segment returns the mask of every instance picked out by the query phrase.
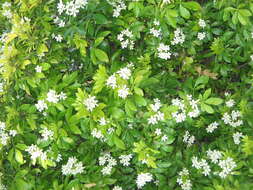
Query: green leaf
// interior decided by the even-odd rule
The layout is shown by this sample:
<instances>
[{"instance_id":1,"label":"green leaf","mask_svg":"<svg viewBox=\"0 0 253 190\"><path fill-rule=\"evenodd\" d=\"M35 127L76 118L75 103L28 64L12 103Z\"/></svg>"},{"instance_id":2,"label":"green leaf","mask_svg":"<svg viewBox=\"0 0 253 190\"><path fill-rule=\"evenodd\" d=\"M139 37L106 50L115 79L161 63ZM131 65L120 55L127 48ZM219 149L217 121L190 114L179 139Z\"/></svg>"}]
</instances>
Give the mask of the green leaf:
<instances>
[{"instance_id":1,"label":"green leaf","mask_svg":"<svg viewBox=\"0 0 253 190\"><path fill-rule=\"evenodd\" d=\"M195 1L188 1L190 2L185 2L183 3L184 7L185 7L192 10L196 11L201 10L201 7L199 3Z\"/></svg>"},{"instance_id":2,"label":"green leaf","mask_svg":"<svg viewBox=\"0 0 253 190\"><path fill-rule=\"evenodd\" d=\"M107 52L102 51L104 50L99 49L95 48L97 49L94 49L94 51L96 58L102 62L109 62L109 59L106 53Z\"/></svg>"},{"instance_id":3,"label":"green leaf","mask_svg":"<svg viewBox=\"0 0 253 190\"><path fill-rule=\"evenodd\" d=\"M239 12L239 14L244 15L242 16L247 17L252 16L251 12L249 10L245 9L240 9Z\"/></svg>"},{"instance_id":4,"label":"green leaf","mask_svg":"<svg viewBox=\"0 0 253 190\"><path fill-rule=\"evenodd\" d=\"M181 5L180 6L179 8L180 14L183 18L188 19L190 18L190 13L186 8Z\"/></svg>"},{"instance_id":5,"label":"green leaf","mask_svg":"<svg viewBox=\"0 0 253 190\"><path fill-rule=\"evenodd\" d=\"M208 105L203 103L202 105L201 103L201 107L202 111L207 111L205 112L212 114L210 113L214 113L214 111L212 107Z\"/></svg>"},{"instance_id":6,"label":"green leaf","mask_svg":"<svg viewBox=\"0 0 253 190\"><path fill-rule=\"evenodd\" d=\"M93 16L96 22L96 24L107 24L108 22L107 18L103 15L101 14L94 14Z\"/></svg>"},{"instance_id":7,"label":"green leaf","mask_svg":"<svg viewBox=\"0 0 253 190\"><path fill-rule=\"evenodd\" d=\"M224 101L220 98L210 98L206 100L205 103L213 105L219 105Z\"/></svg>"},{"instance_id":8,"label":"green leaf","mask_svg":"<svg viewBox=\"0 0 253 190\"><path fill-rule=\"evenodd\" d=\"M146 106L147 104L146 100L144 100L146 99L139 95L134 95L135 103L139 106Z\"/></svg>"},{"instance_id":9,"label":"green leaf","mask_svg":"<svg viewBox=\"0 0 253 190\"><path fill-rule=\"evenodd\" d=\"M23 156L21 152L20 151L16 149L15 152L15 157L16 161L20 164L24 164Z\"/></svg>"},{"instance_id":10,"label":"green leaf","mask_svg":"<svg viewBox=\"0 0 253 190\"><path fill-rule=\"evenodd\" d=\"M93 78L95 82L93 89L95 93L96 93L100 92L103 88L105 84L105 82L108 76L106 72L106 68L102 65L99 65L99 67L96 73Z\"/></svg>"},{"instance_id":11,"label":"green leaf","mask_svg":"<svg viewBox=\"0 0 253 190\"><path fill-rule=\"evenodd\" d=\"M247 20L240 12L238 15L238 19L242 25L246 25L247 24Z\"/></svg>"},{"instance_id":12,"label":"green leaf","mask_svg":"<svg viewBox=\"0 0 253 190\"><path fill-rule=\"evenodd\" d=\"M206 99L210 96L211 92L211 88L210 88L204 92L203 99Z\"/></svg>"},{"instance_id":13,"label":"green leaf","mask_svg":"<svg viewBox=\"0 0 253 190\"><path fill-rule=\"evenodd\" d=\"M207 76L200 76L196 81L194 87L196 87L201 84L207 84L209 80L209 77Z\"/></svg>"},{"instance_id":14,"label":"green leaf","mask_svg":"<svg viewBox=\"0 0 253 190\"><path fill-rule=\"evenodd\" d=\"M113 141L118 148L125 150L126 147L125 146L124 142L115 135L113 137Z\"/></svg>"},{"instance_id":15,"label":"green leaf","mask_svg":"<svg viewBox=\"0 0 253 190\"><path fill-rule=\"evenodd\" d=\"M104 39L104 37L99 37L95 40L94 47L97 47Z\"/></svg>"}]
</instances>

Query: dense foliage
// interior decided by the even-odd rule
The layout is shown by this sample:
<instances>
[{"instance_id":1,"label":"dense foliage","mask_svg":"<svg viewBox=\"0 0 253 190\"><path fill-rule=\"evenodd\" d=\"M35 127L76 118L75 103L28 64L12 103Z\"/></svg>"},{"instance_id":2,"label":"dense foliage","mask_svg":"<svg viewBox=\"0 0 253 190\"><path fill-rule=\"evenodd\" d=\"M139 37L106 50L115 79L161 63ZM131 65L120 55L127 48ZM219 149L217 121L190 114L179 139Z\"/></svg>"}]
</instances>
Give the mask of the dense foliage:
<instances>
[{"instance_id":1,"label":"dense foliage","mask_svg":"<svg viewBox=\"0 0 253 190\"><path fill-rule=\"evenodd\" d=\"M155 190L253 190L253 185L253 30L253 0L200 0L196 1L178 0L72 0L0 0L0 102L0 190L81 190L85 189L104 190L131 190L136 189Z\"/></svg>"}]
</instances>

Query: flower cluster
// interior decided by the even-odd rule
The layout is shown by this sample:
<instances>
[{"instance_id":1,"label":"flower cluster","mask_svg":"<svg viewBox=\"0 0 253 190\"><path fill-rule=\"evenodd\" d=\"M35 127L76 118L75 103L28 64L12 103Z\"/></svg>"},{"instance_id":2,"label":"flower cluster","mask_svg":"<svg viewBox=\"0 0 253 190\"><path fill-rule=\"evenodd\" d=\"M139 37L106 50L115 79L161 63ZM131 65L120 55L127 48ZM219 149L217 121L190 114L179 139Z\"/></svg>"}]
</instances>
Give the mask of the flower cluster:
<instances>
[{"instance_id":1,"label":"flower cluster","mask_svg":"<svg viewBox=\"0 0 253 190\"><path fill-rule=\"evenodd\" d=\"M138 174L136 181L137 186L139 189L143 187L147 182L151 182L153 179L153 178L152 174L148 173L142 173Z\"/></svg>"},{"instance_id":2,"label":"flower cluster","mask_svg":"<svg viewBox=\"0 0 253 190\"><path fill-rule=\"evenodd\" d=\"M230 174L231 174L233 170L236 166L236 164L233 160L232 158L228 157L226 159L222 159L222 154L220 151L216 150L210 150L210 148L207 152L207 156L211 161L211 163L216 164L223 170L219 172L214 172L214 174L218 174L221 178L225 178ZM206 176L210 174L211 170L210 167L205 159L201 159L200 162L197 157L193 157L192 160L192 166L197 169L202 169L202 173Z\"/></svg>"},{"instance_id":3,"label":"flower cluster","mask_svg":"<svg viewBox=\"0 0 253 190\"><path fill-rule=\"evenodd\" d=\"M66 15L76 17L78 13L79 13L81 8L83 8L87 5L88 1L86 0L72 0L68 2L65 4L60 0L57 5L58 13L60 15L64 13L64 11Z\"/></svg>"},{"instance_id":4,"label":"flower cluster","mask_svg":"<svg viewBox=\"0 0 253 190\"><path fill-rule=\"evenodd\" d=\"M159 21L156 21L155 19L154 24L155 26L150 29L150 32L154 37L158 38L162 36L161 31L161 30L158 26L160 25Z\"/></svg>"},{"instance_id":5,"label":"flower cluster","mask_svg":"<svg viewBox=\"0 0 253 190\"><path fill-rule=\"evenodd\" d=\"M221 178L225 178L230 174L232 173L233 169L237 166L233 159L229 157L227 159L221 160L220 160L218 165L220 166L222 170L219 174L219 175Z\"/></svg>"},{"instance_id":6,"label":"flower cluster","mask_svg":"<svg viewBox=\"0 0 253 190\"><path fill-rule=\"evenodd\" d=\"M47 92L47 97L46 99L48 102L53 103L57 103L61 100L65 100L66 98L66 94L62 92L59 94L57 94L55 90L49 90L48 94ZM37 104L35 104L35 106L39 112L43 112L44 110L48 109L48 106L46 102L45 101L45 100L38 100Z\"/></svg>"},{"instance_id":7,"label":"flower cluster","mask_svg":"<svg viewBox=\"0 0 253 190\"><path fill-rule=\"evenodd\" d=\"M55 35L53 32L52 37L52 38L56 40L58 42L62 42L63 38L62 35L58 34L59 35Z\"/></svg>"},{"instance_id":8,"label":"flower cluster","mask_svg":"<svg viewBox=\"0 0 253 190\"><path fill-rule=\"evenodd\" d=\"M74 175L78 174L83 173L84 169L84 167L82 163L83 162L78 162L77 158L75 157L70 157L68 160L67 164L62 166L62 171L63 175Z\"/></svg>"},{"instance_id":9,"label":"flower cluster","mask_svg":"<svg viewBox=\"0 0 253 190\"><path fill-rule=\"evenodd\" d=\"M13 15L12 16L11 7L11 3L10 2L6 2L2 4L2 8L3 10L2 15L7 18L10 19L11 19Z\"/></svg>"},{"instance_id":10,"label":"flower cluster","mask_svg":"<svg viewBox=\"0 0 253 190\"><path fill-rule=\"evenodd\" d=\"M43 128L45 129L41 130L42 141L47 141L53 139L54 132L51 130L46 129L48 128Z\"/></svg>"},{"instance_id":11,"label":"flower cluster","mask_svg":"<svg viewBox=\"0 0 253 190\"><path fill-rule=\"evenodd\" d=\"M105 153L104 155L99 157L99 165L101 166L105 166L101 171L103 175L110 175L112 171L114 165L115 166L117 165L117 161L109 154L111 153Z\"/></svg>"},{"instance_id":12,"label":"flower cluster","mask_svg":"<svg viewBox=\"0 0 253 190\"><path fill-rule=\"evenodd\" d=\"M183 137L183 141L185 144L186 142L188 147L192 146L192 144L193 144L195 140L195 136L192 135L192 137L188 131L186 131Z\"/></svg>"},{"instance_id":13,"label":"flower cluster","mask_svg":"<svg viewBox=\"0 0 253 190\"><path fill-rule=\"evenodd\" d=\"M177 28L174 32L174 38L172 42L171 43L172 45L183 44L185 40L185 36L182 30L183 29Z\"/></svg>"},{"instance_id":14,"label":"flower cluster","mask_svg":"<svg viewBox=\"0 0 253 190\"><path fill-rule=\"evenodd\" d=\"M220 125L216 122L217 121L213 122L207 126L209 127L206 128L206 130L208 133L212 133L215 129L218 129L216 128Z\"/></svg>"},{"instance_id":15,"label":"flower cluster","mask_svg":"<svg viewBox=\"0 0 253 190\"><path fill-rule=\"evenodd\" d=\"M221 159L222 155L222 153L220 151L216 150L210 150L210 148L207 152L207 156L211 161L212 163L217 164L220 159Z\"/></svg>"},{"instance_id":16,"label":"flower cluster","mask_svg":"<svg viewBox=\"0 0 253 190\"><path fill-rule=\"evenodd\" d=\"M206 36L206 32L199 32L197 33L197 37L199 40L203 40ZM199 19L198 25L202 28L204 29L206 27L206 23L203 19Z\"/></svg>"},{"instance_id":17,"label":"flower cluster","mask_svg":"<svg viewBox=\"0 0 253 190\"><path fill-rule=\"evenodd\" d=\"M44 153L42 149L41 149L36 145L33 144L31 145L30 146L26 148L26 150L30 155L34 165L36 162L36 160L37 158L41 160L45 160L47 159L47 155L45 151Z\"/></svg>"},{"instance_id":18,"label":"flower cluster","mask_svg":"<svg viewBox=\"0 0 253 190\"><path fill-rule=\"evenodd\" d=\"M127 66L122 68L107 78L109 79L106 80L106 84L109 88L116 89L117 87L117 92L119 97L123 99L125 99L130 93L130 89L125 84L123 85L118 85L117 82L117 76L124 80L129 80L131 76L131 72L132 73L130 68L134 66L132 64L128 64Z\"/></svg>"},{"instance_id":19,"label":"flower cluster","mask_svg":"<svg viewBox=\"0 0 253 190\"><path fill-rule=\"evenodd\" d=\"M154 99L154 104L150 104L150 106L153 112L154 112L156 113L149 118L148 119L148 124L153 124L153 125L158 123L160 121L164 120L164 113L163 113L160 111L158 110L161 108L161 104L159 99L155 98L157 99Z\"/></svg>"},{"instance_id":20,"label":"flower cluster","mask_svg":"<svg viewBox=\"0 0 253 190\"><path fill-rule=\"evenodd\" d=\"M118 34L117 39L121 42L121 46L123 49L128 48L131 50L132 50L134 46L133 33L128 29L126 29L122 31L120 32L122 33Z\"/></svg>"},{"instance_id":21,"label":"flower cluster","mask_svg":"<svg viewBox=\"0 0 253 190\"><path fill-rule=\"evenodd\" d=\"M89 95L88 98L83 101L83 103L86 107L88 111L91 111L98 106L98 99L97 101L95 96L93 96Z\"/></svg>"},{"instance_id":22,"label":"flower cluster","mask_svg":"<svg viewBox=\"0 0 253 190\"><path fill-rule=\"evenodd\" d=\"M202 171L202 175L203 173L206 177L207 176L209 175L211 171L210 167L205 159L201 159L199 162L197 157L193 157L192 160L192 166L197 169L201 169Z\"/></svg>"},{"instance_id":23,"label":"flower cluster","mask_svg":"<svg viewBox=\"0 0 253 190\"><path fill-rule=\"evenodd\" d=\"M0 143L3 145L7 145L8 141L12 135L13 138L17 133L17 131L15 130L9 130L9 133L6 129L6 124L4 122L0 122Z\"/></svg>"},{"instance_id":24,"label":"flower cluster","mask_svg":"<svg viewBox=\"0 0 253 190\"><path fill-rule=\"evenodd\" d=\"M124 190L119 186L114 186L112 190Z\"/></svg>"},{"instance_id":25,"label":"flower cluster","mask_svg":"<svg viewBox=\"0 0 253 190\"><path fill-rule=\"evenodd\" d=\"M233 110L230 115L228 112L227 112L223 114L222 120L223 120L225 124L229 124L230 126L234 127L234 128L242 125L243 123L243 121L239 118L241 117L241 113L238 111Z\"/></svg>"},{"instance_id":26,"label":"flower cluster","mask_svg":"<svg viewBox=\"0 0 253 190\"><path fill-rule=\"evenodd\" d=\"M122 155L119 157L121 165L122 163L123 165L124 166L129 166L130 165L130 161L132 158L133 157L132 154L127 154L129 155Z\"/></svg>"},{"instance_id":27,"label":"flower cluster","mask_svg":"<svg viewBox=\"0 0 253 190\"><path fill-rule=\"evenodd\" d=\"M178 107L178 111L172 113L172 117L175 119L177 123L181 123L181 122L185 121L187 116L191 118L195 118L199 116L200 115L200 111L198 107L198 104L199 100L194 100L191 95L187 95L187 100L183 100L178 98L174 99L172 99L172 105Z\"/></svg>"},{"instance_id":28,"label":"flower cluster","mask_svg":"<svg viewBox=\"0 0 253 190\"><path fill-rule=\"evenodd\" d=\"M239 143L240 145L241 139L239 139L245 136L241 133L239 132L238 132L237 132L233 134L233 137L234 143L238 145Z\"/></svg>"},{"instance_id":29,"label":"flower cluster","mask_svg":"<svg viewBox=\"0 0 253 190\"><path fill-rule=\"evenodd\" d=\"M170 59L171 55L170 50L170 46L168 45L166 45L162 43L160 43L158 49L157 47L158 53L158 57L162 59L166 60Z\"/></svg>"},{"instance_id":30,"label":"flower cluster","mask_svg":"<svg viewBox=\"0 0 253 190\"><path fill-rule=\"evenodd\" d=\"M113 17L119 17L122 10L125 10L127 8L123 0L119 0L115 1L107 0L108 3L113 6Z\"/></svg>"},{"instance_id":31,"label":"flower cluster","mask_svg":"<svg viewBox=\"0 0 253 190\"><path fill-rule=\"evenodd\" d=\"M97 128L94 128L91 133L92 136L102 141L105 141L105 138L100 129L99 131Z\"/></svg>"},{"instance_id":32,"label":"flower cluster","mask_svg":"<svg viewBox=\"0 0 253 190\"><path fill-rule=\"evenodd\" d=\"M192 188L192 184L190 179L189 178L189 172L186 168L182 168L184 169L178 173L179 177L177 178L177 182L181 187L183 190L191 190Z\"/></svg>"}]
</instances>

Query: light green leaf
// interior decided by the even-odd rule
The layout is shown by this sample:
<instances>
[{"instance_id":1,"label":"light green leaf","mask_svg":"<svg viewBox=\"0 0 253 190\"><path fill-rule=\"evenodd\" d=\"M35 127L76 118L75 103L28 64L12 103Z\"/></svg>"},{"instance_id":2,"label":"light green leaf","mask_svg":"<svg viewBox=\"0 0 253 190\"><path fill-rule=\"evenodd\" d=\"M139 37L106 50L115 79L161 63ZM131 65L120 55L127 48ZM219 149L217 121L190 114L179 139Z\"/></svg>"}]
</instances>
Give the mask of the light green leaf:
<instances>
[{"instance_id":1,"label":"light green leaf","mask_svg":"<svg viewBox=\"0 0 253 190\"><path fill-rule=\"evenodd\" d=\"M179 8L180 14L183 18L188 19L190 18L190 13L186 8L181 5L180 6Z\"/></svg>"},{"instance_id":2,"label":"light green leaf","mask_svg":"<svg viewBox=\"0 0 253 190\"><path fill-rule=\"evenodd\" d=\"M105 54L107 53L100 49L95 48L97 49L94 49L94 51L96 58L102 62L109 62L109 59L107 54Z\"/></svg>"},{"instance_id":3,"label":"light green leaf","mask_svg":"<svg viewBox=\"0 0 253 190\"><path fill-rule=\"evenodd\" d=\"M224 101L220 98L210 98L206 100L205 103L213 105L219 105Z\"/></svg>"}]
</instances>

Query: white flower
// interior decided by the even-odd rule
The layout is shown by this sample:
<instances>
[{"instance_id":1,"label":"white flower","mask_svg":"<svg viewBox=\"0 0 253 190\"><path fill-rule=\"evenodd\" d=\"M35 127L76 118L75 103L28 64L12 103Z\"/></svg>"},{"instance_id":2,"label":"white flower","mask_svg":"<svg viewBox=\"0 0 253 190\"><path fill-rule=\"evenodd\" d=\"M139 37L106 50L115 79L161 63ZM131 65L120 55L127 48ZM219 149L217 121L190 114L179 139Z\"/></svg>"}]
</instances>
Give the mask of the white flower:
<instances>
[{"instance_id":1,"label":"white flower","mask_svg":"<svg viewBox=\"0 0 253 190\"><path fill-rule=\"evenodd\" d=\"M226 97L231 95L231 93L227 92L224 93L224 94Z\"/></svg>"},{"instance_id":2,"label":"white flower","mask_svg":"<svg viewBox=\"0 0 253 190\"><path fill-rule=\"evenodd\" d=\"M60 162L62 159L62 155L60 154L58 154L56 160L56 162Z\"/></svg>"},{"instance_id":3,"label":"white flower","mask_svg":"<svg viewBox=\"0 0 253 190\"><path fill-rule=\"evenodd\" d=\"M107 79L106 84L107 86L113 88L111 89L115 89L117 87L116 78L114 74L112 75Z\"/></svg>"},{"instance_id":4,"label":"white flower","mask_svg":"<svg viewBox=\"0 0 253 190\"><path fill-rule=\"evenodd\" d=\"M132 158L132 154L128 154L130 155L122 155L119 157L121 165L122 163L123 165L124 166L129 166L130 165L130 161Z\"/></svg>"},{"instance_id":5,"label":"white flower","mask_svg":"<svg viewBox=\"0 0 253 190\"><path fill-rule=\"evenodd\" d=\"M7 143L10 138L10 136L8 135L9 134L3 131L1 131L0 134L0 140L2 145L7 145Z\"/></svg>"},{"instance_id":6,"label":"white flower","mask_svg":"<svg viewBox=\"0 0 253 190\"><path fill-rule=\"evenodd\" d=\"M47 101L50 102L54 103L58 103L59 99L59 98L55 90L49 90L49 92L47 94Z\"/></svg>"},{"instance_id":7,"label":"white flower","mask_svg":"<svg viewBox=\"0 0 253 190\"><path fill-rule=\"evenodd\" d=\"M212 163L217 164L220 159L221 159L222 155L222 153L220 151L214 150L213 151L209 149L207 152L207 156L211 161Z\"/></svg>"},{"instance_id":8,"label":"white flower","mask_svg":"<svg viewBox=\"0 0 253 190\"><path fill-rule=\"evenodd\" d=\"M121 46L123 49L128 47L131 51L132 50L134 45L133 36L132 32L128 29L126 29L122 31L120 32L122 33L118 34L117 39L121 42Z\"/></svg>"},{"instance_id":9,"label":"white flower","mask_svg":"<svg viewBox=\"0 0 253 190\"><path fill-rule=\"evenodd\" d=\"M98 101L97 101L95 96L93 96L89 95L87 99L84 100L84 105L86 106L87 110L91 111L96 107L98 106Z\"/></svg>"},{"instance_id":10,"label":"white flower","mask_svg":"<svg viewBox=\"0 0 253 190\"><path fill-rule=\"evenodd\" d=\"M190 180L188 179L189 171L185 168L183 168L183 170L179 172L179 177L177 178L177 182L181 187L183 190L191 190L192 185Z\"/></svg>"},{"instance_id":11,"label":"white flower","mask_svg":"<svg viewBox=\"0 0 253 190\"><path fill-rule=\"evenodd\" d=\"M44 100L38 100L38 102L39 103L35 104L35 106L39 112L41 112L47 109L48 108L47 105Z\"/></svg>"},{"instance_id":12,"label":"white flower","mask_svg":"<svg viewBox=\"0 0 253 190\"><path fill-rule=\"evenodd\" d=\"M58 96L60 100L65 100L67 97L65 93L63 92L61 92Z\"/></svg>"},{"instance_id":13,"label":"white flower","mask_svg":"<svg viewBox=\"0 0 253 190\"><path fill-rule=\"evenodd\" d=\"M115 187L111 190L124 190L119 186L113 186Z\"/></svg>"},{"instance_id":14,"label":"white flower","mask_svg":"<svg viewBox=\"0 0 253 190\"><path fill-rule=\"evenodd\" d=\"M152 115L149 119L148 117L148 124L153 124L153 125L158 123L157 118L154 114L153 117Z\"/></svg>"},{"instance_id":15,"label":"white flower","mask_svg":"<svg viewBox=\"0 0 253 190\"><path fill-rule=\"evenodd\" d=\"M63 39L63 37L59 34L55 36L54 34L53 37L57 42L61 42Z\"/></svg>"},{"instance_id":16,"label":"white flower","mask_svg":"<svg viewBox=\"0 0 253 190\"><path fill-rule=\"evenodd\" d=\"M161 36L161 30L160 29L158 30L154 28L152 28L151 27L150 32L153 36L158 38L159 37Z\"/></svg>"},{"instance_id":17,"label":"white flower","mask_svg":"<svg viewBox=\"0 0 253 190\"><path fill-rule=\"evenodd\" d=\"M4 16L8 18L9 19L13 18L12 17L12 14L10 10L4 10L2 14Z\"/></svg>"},{"instance_id":18,"label":"white flower","mask_svg":"<svg viewBox=\"0 0 253 190\"><path fill-rule=\"evenodd\" d=\"M6 126L6 124L5 123L0 121L0 132L4 130L5 130Z\"/></svg>"},{"instance_id":19,"label":"white flower","mask_svg":"<svg viewBox=\"0 0 253 190\"><path fill-rule=\"evenodd\" d=\"M167 135L163 135L161 139L163 142L167 141L168 139Z\"/></svg>"},{"instance_id":20,"label":"white flower","mask_svg":"<svg viewBox=\"0 0 253 190\"><path fill-rule=\"evenodd\" d=\"M107 124L108 123L106 119L103 117L102 118L101 117L99 121L100 125L102 125L103 126Z\"/></svg>"},{"instance_id":21,"label":"white flower","mask_svg":"<svg viewBox=\"0 0 253 190\"><path fill-rule=\"evenodd\" d=\"M128 80L131 76L131 70L127 67L125 67L121 69L117 72L122 79Z\"/></svg>"},{"instance_id":22,"label":"white flower","mask_svg":"<svg viewBox=\"0 0 253 190\"><path fill-rule=\"evenodd\" d=\"M65 10L65 6L62 1L63 0L60 0L58 4L57 5L57 9L59 14L61 15Z\"/></svg>"},{"instance_id":23,"label":"white flower","mask_svg":"<svg viewBox=\"0 0 253 190\"><path fill-rule=\"evenodd\" d=\"M233 134L233 137L234 143L238 145L239 143L240 145L240 138L244 137L243 136L243 134L239 132L237 132Z\"/></svg>"},{"instance_id":24,"label":"white flower","mask_svg":"<svg viewBox=\"0 0 253 190\"><path fill-rule=\"evenodd\" d=\"M251 60L252 62L253 60L253 55L250 56Z\"/></svg>"},{"instance_id":25,"label":"white flower","mask_svg":"<svg viewBox=\"0 0 253 190\"><path fill-rule=\"evenodd\" d=\"M107 129L107 133L110 134L112 134L115 130L115 129L111 127Z\"/></svg>"},{"instance_id":26,"label":"white flower","mask_svg":"<svg viewBox=\"0 0 253 190\"><path fill-rule=\"evenodd\" d=\"M206 24L204 20L203 19L199 19L199 22L198 23L201 28L205 28L206 26Z\"/></svg>"},{"instance_id":27,"label":"white flower","mask_svg":"<svg viewBox=\"0 0 253 190\"><path fill-rule=\"evenodd\" d=\"M160 109L161 105L160 100L156 98L157 99L154 99L155 104L151 104L150 106L153 111L156 112Z\"/></svg>"},{"instance_id":28,"label":"white flower","mask_svg":"<svg viewBox=\"0 0 253 190\"><path fill-rule=\"evenodd\" d=\"M212 133L216 128L217 130L217 128L219 124L216 122L212 122L214 123L209 124L207 128L206 129L208 133Z\"/></svg>"},{"instance_id":29,"label":"white flower","mask_svg":"<svg viewBox=\"0 0 253 190\"><path fill-rule=\"evenodd\" d=\"M104 167L101 171L103 175L110 175L112 170L112 166L108 165Z\"/></svg>"},{"instance_id":30,"label":"white flower","mask_svg":"<svg viewBox=\"0 0 253 190\"><path fill-rule=\"evenodd\" d=\"M9 2L4 2L2 5L2 7L3 9L11 7L11 3Z\"/></svg>"},{"instance_id":31,"label":"white flower","mask_svg":"<svg viewBox=\"0 0 253 190\"><path fill-rule=\"evenodd\" d=\"M187 131L186 131L183 137L183 142L187 143L187 145L188 147L192 145L194 143L195 139L195 137L194 136L190 136L190 133Z\"/></svg>"},{"instance_id":32,"label":"white flower","mask_svg":"<svg viewBox=\"0 0 253 190\"><path fill-rule=\"evenodd\" d=\"M9 135L14 137L15 135L16 137L17 131L15 130L10 130L9 133Z\"/></svg>"},{"instance_id":33,"label":"white flower","mask_svg":"<svg viewBox=\"0 0 253 190\"><path fill-rule=\"evenodd\" d=\"M160 128L156 128L155 133L158 137L159 136L163 133L162 132Z\"/></svg>"},{"instance_id":34,"label":"white flower","mask_svg":"<svg viewBox=\"0 0 253 190\"><path fill-rule=\"evenodd\" d=\"M199 40L203 40L206 36L206 33L204 32L198 32L197 37Z\"/></svg>"},{"instance_id":35,"label":"white flower","mask_svg":"<svg viewBox=\"0 0 253 190\"><path fill-rule=\"evenodd\" d=\"M36 72L41 73L42 71L42 67L40 66L36 66L35 68Z\"/></svg>"},{"instance_id":36,"label":"white flower","mask_svg":"<svg viewBox=\"0 0 253 190\"><path fill-rule=\"evenodd\" d=\"M45 160L46 158L44 153L43 155L43 151L36 145L33 144L29 146L26 150L31 156L31 158L35 164L35 160L38 158L42 158L40 159Z\"/></svg>"},{"instance_id":37,"label":"white flower","mask_svg":"<svg viewBox=\"0 0 253 190\"><path fill-rule=\"evenodd\" d=\"M174 38L172 42L171 43L172 45L183 44L185 40L185 36L183 32L180 28L177 28L174 32Z\"/></svg>"},{"instance_id":38,"label":"white flower","mask_svg":"<svg viewBox=\"0 0 253 190\"><path fill-rule=\"evenodd\" d=\"M148 173L142 173L138 174L136 182L137 184L137 186L139 189L143 187L147 182L151 182L153 179L152 174Z\"/></svg>"},{"instance_id":39,"label":"white flower","mask_svg":"<svg viewBox=\"0 0 253 190\"><path fill-rule=\"evenodd\" d=\"M161 23L157 20L155 20L154 23L155 26L159 26L160 24Z\"/></svg>"},{"instance_id":40,"label":"white flower","mask_svg":"<svg viewBox=\"0 0 253 190\"><path fill-rule=\"evenodd\" d=\"M228 157L228 158L224 160L220 160L218 165L220 166L222 170L219 174L219 175L221 178L225 178L230 174L231 174L233 170L236 166L236 164L233 160L232 158Z\"/></svg>"},{"instance_id":41,"label":"white flower","mask_svg":"<svg viewBox=\"0 0 253 190\"><path fill-rule=\"evenodd\" d=\"M231 99L227 101L226 102L226 106L229 107L233 107L235 103L236 102L232 99Z\"/></svg>"},{"instance_id":42,"label":"white flower","mask_svg":"<svg viewBox=\"0 0 253 190\"><path fill-rule=\"evenodd\" d=\"M125 85L124 85L119 89L118 90L118 96L124 99L130 94L129 92L129 88Z\"/></svg>"},{"instance_id":43,"label":"white flower","mask_svg":"<svg viewBox=\"0 0 253 190\"><path fill-rule=\"evenodd\" d=\"M92 130L91 134L92 136L101 140L103 140L104 136L101 131L95 128L95 129Z\"/></svg>"},{"instance_id":44,"label":"white flower","mask_svg":"<svg viewBox=\"0 0 253 190\"><path fill-rule=\"evenodd\" d=\"M51 140L53 138L54 132L52 130L48 130L47 128L43 129L41 132L42 134L40 135L44 138L41 139L44 141Z\"/></svg>"},{"instance_id":45,"label":"white flower","mask_svg":"<svg viewBox=\"0 0 253 190\"><path fill-rule=\"evenodd\" d=\"M182 113L177 112L173 112L172 115L172 117L177 121L175 122L180 123L184 121L185 121L186 117L186 116L185 112L180 112Z\"/></svg>"},{"instance_id":46,"label":"white flower","mask_svg":"<svg viewBox=\"0 0 253 190\"><path fill-rule=\"evenodd\" d=\"M70 157L68 160L67 164L62 166L62 171L63 175L74 175L78 174L83 173L84 169L84 167L82 163L83 162L77 162L79 161L75 158L77 157Z\"/></svg>"},{"instance_id":47,"label":"white flower","mask_svg":"<svg viewBox=\"0 0 253 190\"><path fill-rule=\"evenodd\" d=\"M170 59L171 55L170 50L170 46L166 45L162 43L160 43L158 49L157 47L158 52L158 56L159 58L167 60Z\"/></svg>"}]
</instances>

